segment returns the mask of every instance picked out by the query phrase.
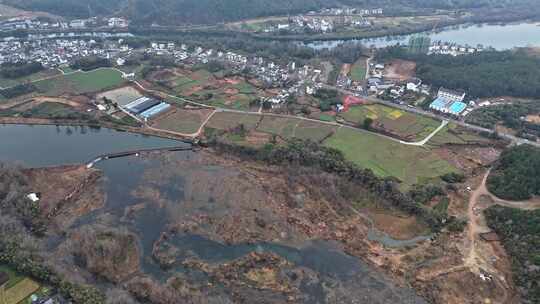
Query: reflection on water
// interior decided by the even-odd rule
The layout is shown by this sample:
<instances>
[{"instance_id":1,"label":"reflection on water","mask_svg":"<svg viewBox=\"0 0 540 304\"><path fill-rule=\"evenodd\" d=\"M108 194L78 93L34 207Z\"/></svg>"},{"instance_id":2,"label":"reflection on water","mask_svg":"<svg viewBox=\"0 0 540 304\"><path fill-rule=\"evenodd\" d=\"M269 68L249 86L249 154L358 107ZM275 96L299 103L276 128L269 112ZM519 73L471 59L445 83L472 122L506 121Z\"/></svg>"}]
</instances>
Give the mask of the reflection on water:
<instances>
[{"instance_id":1,"label":"reflection on water","mask_svg":"<svg viewBox=\"0 0 540 304\"><path fill-rule=\"evenodd\" d=\"M101 154L141 149L180 146L181 142L161 138L114 130L106 128L94 128L83 126L21 125L0 125L0 161L19 162L28 167L39 167L79 163L84 163Z\"/></svg>"},{"instance_id":2,"label":"reflection on water","mask_svg":"<svg viewBox=\"0 0 540 304\"><path fill-rule=\"evenodd\" d=\"M518 23L506 25L486 25L488 24L455 26L447 28L437 32L429 32L427 33L433 41L439 41L474 46L480 44L486 47L492 47L499 50L511 49L515 47L540 46L540 27L538 23ZM411 35L403 35L401 36L387 36L375 38L352 40L361 42L367 46L374 46L380 48L400 44L407 44ZM344 42L344 40L331 40L327 41L316 41L308 43L307 45L316 49L333 48Z\"/></svg>"}]
</instances>

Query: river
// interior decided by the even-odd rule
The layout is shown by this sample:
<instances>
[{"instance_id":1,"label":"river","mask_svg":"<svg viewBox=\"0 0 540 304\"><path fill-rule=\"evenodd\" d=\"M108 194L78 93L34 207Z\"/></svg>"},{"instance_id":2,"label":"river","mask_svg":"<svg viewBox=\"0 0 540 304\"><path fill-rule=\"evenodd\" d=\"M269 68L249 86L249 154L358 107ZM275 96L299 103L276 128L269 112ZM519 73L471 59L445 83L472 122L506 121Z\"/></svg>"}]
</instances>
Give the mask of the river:
<instances>
[{"instance_id":1,"label":"river","mask_svg":"<svg viewBox=\"0 0 540 304\"><path fill-rule=\"evenodd\" d=\"M517 47L536 46L540 46L540 23L530 22L532 23L492 24L470 24L448 27L436 32L430 32L424 33L431 37L432 42L437 41L455 43L461 45L477 46L479 43L485 47L492 47L498 50L502 50L511 49ZM400 44L407 44L411 36L416 34L411 35L393 36L388 36L376 38L346 40L349 41L356 41L364 43L367 46L374 46L380 48ZM327 41L315 41L305 44L316 49L333 48L346 41L344 40L331 40Z\"/></svg>"},{"instance_id":2,"label":"river","mask_svg":"<svg viewBox=\"0 0 540 304\"><path fill-rule=\"evenodd\" d=\"M192 151L180 151L110 159L99 163L95 166L103 172L102 188L105 193L105 206L79 217L62 235L50 237L48 250L54 251L67 241L65 237L83 226L108 223L114 227L124 228L136 234L141 251L141 271L162 282L181 273L203 284L211 279L206 274L185 268L182 262L195 256L206 263L229 263L252 252L271 252L282 257L299 269L305 269L316 274L317 280L303 281L300 288L305 298L304 303L326 303L325 299L337 293L350 299L362 299L370 303L427 303L411 289L399 287L361 260L345 254L336 243L325 241L309 241L300 246L294 246L271 242L224 244L197 234L179 233L168 238L167 245L176 248L177 266L164 270L152 258L154 244L172 223L188 222L202 212L212 217L227 216L246 192L253 192L253 200L264 195L264 190L254 183L250 186L256 190L228 188L231 184L236 185L246 178L241 171L234 168L201 161L199 153ZM82 127L52 126L0 125L0 161L23 164L28 167L50 166L85 162L100 154L130 150L177 146L181 144L177 141L117 131L105 128L93 129ZM227 299L230 294L220 287L220 297ZM234 180L229 185L224 180ZM127 210L139 210L131 213Z\"/></svg>"}]
</instances>

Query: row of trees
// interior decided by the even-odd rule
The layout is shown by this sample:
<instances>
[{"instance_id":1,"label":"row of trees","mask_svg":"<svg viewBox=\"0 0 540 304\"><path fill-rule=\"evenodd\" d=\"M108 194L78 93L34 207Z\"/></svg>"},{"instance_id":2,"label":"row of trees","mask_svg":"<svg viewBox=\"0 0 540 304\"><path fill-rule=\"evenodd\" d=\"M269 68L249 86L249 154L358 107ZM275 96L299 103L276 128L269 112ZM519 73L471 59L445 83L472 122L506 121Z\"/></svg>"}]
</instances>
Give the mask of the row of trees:
<instances>
[{"instance_id":1,"label":"row of trees","mask_svg":"<svg viewBox=\"0 0 540 304\"><path fill-rule=\"evenodd\" d=\"M507 96L540 98L540 58L531 56L523 51L487 51L465 56L437 55L411 54L401 47L397 46L386 49L377 55L380 60L398 58L415 61L417 65L416 72L417 76L435 87L443 86L448 88L465 90L472 97L488 97Z\"/></svg>"},{"instance_id":2,"label":"row of trees","mask_svg":"<svg viewBox=\"0 0 540 304\"><path fill-rule=\"evenodd\" d=\"M467 116L466 121L473 124L479 125L486 128L494 128L496 124L502 122L507 127L515 130L519 133L526 133L535 136L540 136L540 125L521 119L526 116L540 113L540 101L535 100L533 101L527 101L517 102L510 104L503 104L477 109Z\"/></svg>"},{"instance_id":3,"label":"row of trees","mask_svg":"<svg viewBox=\"0 0 540 304\"><path fill-rule=\"evenodd\" d=\"M83 57L79 59L78 59L69 66L74 69L80 69L84 71L88 71L99 68L104 67L109 67L113 65L109 59L93 56L89 56L91 57Z\"/></svg>"},{"instance_id":4,"label":"row of trees","mask_svg":"<svg viewBox=\"0 0 540 304\"><path fill-rule=\"evenodd\" d=\"M13 98L27 94L31 93L37 90L37 89L34 85L30 84L22 84L12 87L0 90L0 95L4 96L3 97L8 99Z\"/></svg>"},{"instance_id":5,"label":"row of trees","mask_svg":"<svg viewBox=\"0 0 540 304\"><path fill-rule=\"evenodd\" d=\"M443 222L452 223L455 219L448 219L446 214L435 212L415 201L409 196L400 191L394 178L379 178L369 169L361 168L346 159L341 152L335 149L322 146L314 142L296 139L288 141L286 145L278 145L268 144L260 149L226 143L214 138L210 143L215 149L222 153L229 153L253 160L263 161L275 165L284 165L290 167L310 167L317 168L322 171L338 175L353 183L360 189L366 189L382 200L388 202L395 207L419 218L424 221L435 231L440 229L444 226Z\"/></svg>"},{"instance_id":6,"label":"row of trees","mask_svg":"<svg viewBox=\"0 0 540 304\"><path fill-rule=\"evenodd\" d=\"M17 63L15 64L5 63L0 66L0 76L7 78L13 79L22 77L27 76L32 74L43 70L44 68L41 63L35 62L31 63Z\"/></svg>"}]
</instances>

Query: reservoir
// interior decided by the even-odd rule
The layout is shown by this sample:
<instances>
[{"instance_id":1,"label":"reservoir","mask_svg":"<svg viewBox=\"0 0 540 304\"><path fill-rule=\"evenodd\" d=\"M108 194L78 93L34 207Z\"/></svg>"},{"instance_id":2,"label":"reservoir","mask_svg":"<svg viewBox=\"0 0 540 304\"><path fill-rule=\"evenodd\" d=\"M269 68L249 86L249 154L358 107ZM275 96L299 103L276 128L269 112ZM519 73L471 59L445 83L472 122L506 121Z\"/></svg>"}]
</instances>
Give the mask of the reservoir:
<instances>
[{"instance_id":1,"label":"reservoir","mask_svg":"<svg viewBox=\"0 0 540 304\"><path fill-rule=\"evenodd\" d=\"M517 47L540 46L540 23L534 22L529 23L493 24L469 24L449 27L435 32L426 32L433 42L438 41L474 46L480 44L486 47L492 47L498 50L502 50L511 49ZM333 48L346 41L356 41L364 43L367 46L374 46L380 48L400 44L407 44L411 35L404 35L400 36L387 36L376 38L349 40L339 40L317 41L310 42L305 44L316 49Z\"/></svg>"}]
</instances>

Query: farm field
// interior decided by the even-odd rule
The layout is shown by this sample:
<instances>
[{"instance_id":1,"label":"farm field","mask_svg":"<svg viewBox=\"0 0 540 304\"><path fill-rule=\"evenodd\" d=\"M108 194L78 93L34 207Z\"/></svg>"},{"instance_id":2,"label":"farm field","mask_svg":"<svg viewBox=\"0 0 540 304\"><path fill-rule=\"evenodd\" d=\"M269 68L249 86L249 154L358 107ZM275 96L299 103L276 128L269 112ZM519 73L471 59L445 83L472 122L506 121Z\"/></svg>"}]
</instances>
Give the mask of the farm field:
<instances>
[{"instance_id":1,"label":"farm field","mask_svg":"<svg viewBox=\"0 0 540 304\"><path fill-rule=\"evenodd\" d=\"M362 81L365 79L366 73L366 58L362 58L358 60L357 60L353 65L350 72L350 76L353 81Z\"/></svg>"},{"instance_id":2,"label":"farm field","mask_svg":"<svg viewBox=\"0 0 540 304\"><path fill-rule=\"evenodd\" d=\"M418 141L423 139L436 129L440 124L440 122L428 117L414 114L378 104L353 106L346 112L340 113L339 116L349 122L357 125L362 123L367 118L374 119L373 127L385 130L403 139L410 141Z\"/></svg>"},{"instance_id":3,"label":"farm field","mask_svg":"<svg viewBox=\"0 0 540 304\"><path fill-rule=\"evenodd\" d=\"M41 287L38 283L18 273L11 268L4 265L0 265L0 271L8 274L9 280L5 287L5 296L6 304L15 304L20 303L27 298L33 293L37 291Z\"/></svg>"},{"instance_id":4,"label":"farm field","mask_svg":"<svg viewBox=\"0 0 540 304\"><path fill-rule=\"evenodd\" d=\"M112 69L103 68L87 72L77 72L67 75L63 75L53 78L33 83L41 93L50 96L56 96L68 93L77 94L83 94L92 92L96 92L121 85L124 81L120 72Z\"/></svg>"},{"instance_id":5,"label":"farm field","mask_svg":"<svg viewBox=\"0 0 540 304\"><path fill-rule=\"evenodd\" d=\"M255 128L261 119L261 115L251 115L238 113L222 112L214 114L208 123L207 127L226 131L234 128L243 123L245 130L251 130Z\"/></svg>"},{"instance_id":6,"label":"farm field","mask_svg":"<svg viewBox=\"0 0 540 304\"><path fill-rule=\"evenodd\" d=\"M328 125L316 122L292 118L286 118L270 116L264 116L256 131L272 134L285 138L294 138L307 139L315 141L321 141L337 130L337 126Z\"/></svg>"},{"instance_id":7,"label":"farm field","mask_svg":"<svg viewBox=\"0 0 540 304\"><path fill-rule=\"evenodd\" d=\"M416 183L424 182L435 179L446 173L457 171L453 166L433 153L427 148L404 145L382 137L369 133L346 128L342 128L324 142L326 146L335 148L343 152L346 158L362 167L371 169L376 174L382 177L394 176L403 182L403 187L407 188Z\"/></svg>"},{"instance_id":8,"label":"farm field","mask_svg":"<svg viewBox=\"0 0 540 304\"><path fill-rule=\"evenodd\" d=\"M156 71L150 75L150 81L155 82L176 94L190 98L198 102L217 107L227 108L241 110L248 110L251 102L258 98L260 92L256 87L249 83L242 77L223 77L219 72L215 74L203 69L193 71L178 69Z\"/></svg>"},{"instance_id":9,"label":"farm field","mask_svg":"<svg viewBox=\"0 0 540 304\"><path fill-rule=\"evenodd\" d=\"M304 120L293 118L279 117L275 116L249 115L237 113L233 113L221 112L214 115L207 125L208 127L221 130L230 130L243 123L245 129L278 136L287 139L294 138L307 139L315 141L321 141L336 131L338 127L317 122Z\"/></svg>"},{"instance_id":10,"label":"farm field","mask_svg":"<svg viewBox=\"0 0 540 304\"><path fill-rule=\"evenodd\" d=\"M36 282L28 278L23 278L23 279L5 291L5 296L6 304L16 304L21 302L26 299L40 288L40 285Z\"/></svg>"},{"instance_id":11,"label":"farm field","mask_svg":"<svg viewBox=\"0 0 540 304\"><path fill-rule=\"evenodd\" d=\"M209 109L201 110L191 110L175 109L165 114L160 116L156 119L151 122L151 127L182 133L189 134L197 132L202 124L210 114L213 111Z\"/></svg>"},{"instance_id":12,"label":"farm field","mask_svg":"<svg viewBox=\"0 0 540 304\"><path fill-rule=\"evenodd\" d=\"M437 133L428 143L429 146L436 147L441 146L447 144L459 144L482 143L488 143L489 140L476 134L460 129L457 125L453 123L449 123L446 127Z\"/></svg>"}]
</instances>

